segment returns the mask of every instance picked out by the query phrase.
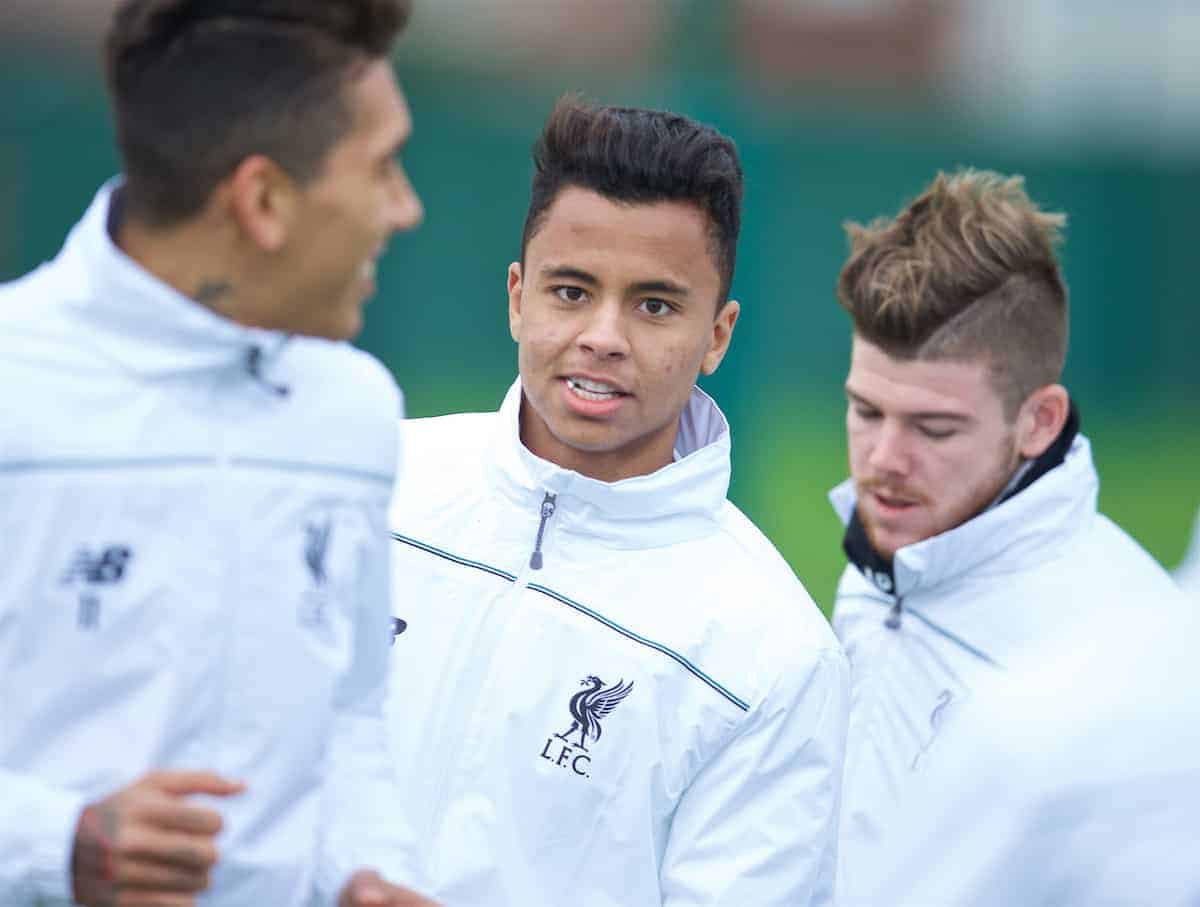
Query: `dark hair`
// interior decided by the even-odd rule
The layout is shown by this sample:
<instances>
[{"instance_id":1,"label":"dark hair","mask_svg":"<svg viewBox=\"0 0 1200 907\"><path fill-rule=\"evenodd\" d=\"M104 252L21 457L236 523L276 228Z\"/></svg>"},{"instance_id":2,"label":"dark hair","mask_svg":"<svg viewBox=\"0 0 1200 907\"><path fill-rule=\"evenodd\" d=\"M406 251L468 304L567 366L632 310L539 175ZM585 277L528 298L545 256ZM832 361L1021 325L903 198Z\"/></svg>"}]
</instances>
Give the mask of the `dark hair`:
<instances>
[{"instance_id":1,"label":"dark hair","mask_svg":"<svg viewBox=\"0 0 1200 907\"><path fill-rule=\"evenodd\" d=\"M301 184L318 177L329 151L353 124L343 89L371 60L385 57L409 18L409 0L126 0L117 10L106 44L106 67L125 179L125 203L132 215L154 225L174 224L199 212L217 185L251 154L267 155Z\"/></svg>"},{"instance_id":2,"label":"dark hair","mask_svg":"<svg viewBox=\"0 0 1200 907\"><path fill-rule=\"evenodd\" d=\"M728 297L734 271L744 177L734 142L714 129L680 115L644 109L588 105L577 96L569 95L559 99L532 151L535 169L521 247L522 261L529 241L541 227L546 212L563 188L576 185L620 202L642 204L664 201L690 202L698 206L709 218L714 257L722 281L718 308Z\"/></svg>"},{"instance_id":3,"label":"dark hair","mask_svg":"<svg viewBox=\"0 0 1200 907\"><path fill-rule=\"evenodd\" d=\"M881 218L866 226L847 224L852 252L841 273L837 291L840 304L851 316L856 334L897 359L985 361L1011 420L1032 390L1059 381L1065 360L1068 334L1068 300L1056 253L1066 216L1042 211L1027 197L1021 177L1006 177L992 172L963 169L951 175L939 173L931 185L894 219Z\"/></svg>"}]
</instances>

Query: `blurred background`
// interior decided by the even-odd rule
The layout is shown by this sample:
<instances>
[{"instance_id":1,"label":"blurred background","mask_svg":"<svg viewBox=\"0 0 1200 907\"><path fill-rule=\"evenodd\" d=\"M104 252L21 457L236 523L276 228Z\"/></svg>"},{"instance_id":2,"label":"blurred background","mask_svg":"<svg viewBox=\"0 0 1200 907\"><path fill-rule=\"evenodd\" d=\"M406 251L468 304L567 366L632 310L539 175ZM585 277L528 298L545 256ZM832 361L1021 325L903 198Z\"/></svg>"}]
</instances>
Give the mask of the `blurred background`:
<instances>
[{"instance_id":1,"label":"blurred background","mask_svg":"<svg viewBox=\"0 0 1200 907\"><path fill-rule=\"evenodd\" d=\"M414 416L496 406L515 373L515 350L506 332L505 268L517 256L530 176L529 148L558 94L574 89L599 102L671 108L711 123L737 139L747 172L745 219L734 290L744 309L729 358L707 386L725 408L735 431L733 498L775 541L822 606L828 609L841 565L840 528L824 496L845 474L842 391L850 333L832 292L846 249L841 223L895 212L939 170L969 165L1024 175L1033 198L1070 216L1064 260L1072 297L1072 341L1066 377L1095 445L1102 478L1101 506L1169 567L1181 558L1200 494L1200 307L1196 294L1200 200L1200 3L1188 0L638 0L419 0L396 62L417 123L405 163L427 206L427 221L418 233L393 241L360 343L393 368ZM99 64L99 44L115 0L2 0L0 24L0 280L11 279L53 255L100 183L117 169Z\"/></svg>"}]
</instances>

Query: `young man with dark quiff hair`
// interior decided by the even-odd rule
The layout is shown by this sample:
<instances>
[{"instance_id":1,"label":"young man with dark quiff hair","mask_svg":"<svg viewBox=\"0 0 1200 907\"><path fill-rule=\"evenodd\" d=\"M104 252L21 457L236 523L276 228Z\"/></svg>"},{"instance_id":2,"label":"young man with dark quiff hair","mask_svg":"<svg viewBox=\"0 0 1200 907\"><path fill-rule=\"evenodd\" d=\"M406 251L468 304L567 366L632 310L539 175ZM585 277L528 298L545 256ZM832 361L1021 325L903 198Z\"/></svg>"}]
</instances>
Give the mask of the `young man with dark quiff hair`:
<instances>
[{"instance_id":1,"label":"young man with dark quiff hair","mask_svg":"<svg viewBox=\"0 0 1200 907\"><path fill-rule=\"evenodd\" d=\"M534 150L535 171L521 258L508 267L509 330L518 347L519 376L497 412L428 418L407 425L406 465L394 513L397 618L409 628L396 639L395 679L405 690L387 709L397 761L423 782L407 787L404 810L416 825L432 892L449 903L479 905L736 905L827 904L832 896L846 699L846 664L822 616L775 549L727 499L731 438L725 417L694 382L716 370L728 348L740 305L728 297L739 223L742 174L734 143L711 128L673 113L589 105L568 97L554 109Z\"/></svg>"},{"instance_id":2,"label":"young man with dark quiff hair","mask_svg":"<svg viewBox=\"0 0 1200 907\"><path fill-rule=\"evenodd\" d=\"M57 258L0 290L0 529L7 547L0 578L0 899L4 905L243 905L356 907L429 903L396 883L415 880L412 846L396 804L395 765L387 758L381 712L387 686L389 583L385 520L397 459L394 423L402 398L383 366L342 342L357 333L386 241L420 222L422 207L396 157L411 132L411 118L387 56L409 13L405 0L127 0L117 8L107 43L107 68L124 174L103 187Z\"/></svg>"},{"instance_id":3,"label":"young man with dark quiff hair","mask_svg":"<svg viewBox=\"0 0 1200 907\"><path fill-rule=\"evenodd\" d=\"M1067 295L1055 251L1066 218L1042 210L1026 195L1021 179L964 169L940 176L895 218L849 228L851 252L838 285L838 298L854 324L846 420L851 478L832 492L832 501L847 527L843 546L850 560L838 589L833 625L851 661L853 688L841 829L839 899L850 904L876 904L900 894L878 886L877 874L916 813L980 808L977 802L940 802L936 776L927 780L919 803L901 796L932 765L929 752L963 727L1002 738L1005 721L971 713L974 695L1001 673L1020 674L1039 647L1062 641L1076 646L1103 615L1141 620L1129 612L1132 602L1153 613L1177 607L1179 593L1160 566L1097 509L1098 477L1075 408L1060 380L1067 346ZM931 855L950 844L931 839L924 843ZM972 896L923 903L978 903ZM1044 903L1038 896L1008 903Z\"/></svg>"}]
</instances>

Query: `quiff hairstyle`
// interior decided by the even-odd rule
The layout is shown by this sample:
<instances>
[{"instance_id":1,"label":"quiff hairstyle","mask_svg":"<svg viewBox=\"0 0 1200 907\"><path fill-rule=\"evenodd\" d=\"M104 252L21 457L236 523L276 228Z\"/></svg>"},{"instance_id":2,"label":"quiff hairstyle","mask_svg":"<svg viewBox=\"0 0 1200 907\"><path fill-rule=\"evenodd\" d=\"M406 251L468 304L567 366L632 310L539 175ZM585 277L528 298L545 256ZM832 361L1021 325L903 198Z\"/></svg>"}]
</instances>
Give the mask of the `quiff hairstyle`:
<instances>
[{"instance_id":1,"label":"quiff hairstyle","mask_svg":"<svg viewBox=\"0 0 1200 907\"><path fill-rule=\"evenodd\" d=\"M410 15L410 0L125 0L117 9L105 46L106 71L125 179L124 203L129 214L153 226L170 226L200 212L216 186L250 155L265 154L302 186L319 176L330 150L353 127L353 114L344 90L371 61L386 57Z\"/></svg>"},{"instance_id":2,"label":"quiff hairstyle","mask_svg":"<svg viewBox=\"0 0 1200 907\"><path fill-rule=\"evenodd\" d=\"M1056 253L1066 215L1041 211L1025 193L1022 177L965 169L950 175L941 172L927 189L893 219L881 218L866 226L846 224L852 250L838 281L838 300L851 316L856 335L900 360L985 361L1004 406L1009 421L1032 391L1061 379L1069 335L1067 292Z\"/></svg>"},{"instance_id":3,"label":"quiff hairstyle","mask_svg":"<svg viewBox=\"0 0 1200 907\"><path fill-rule=\"evenodd\" d=\"M713 255L721 281L717 310L728 300L735 265L743 192L743 173L735 142L710 127L678 114L648 109L591 105L571 93L559 99L533 149L534 173L521 247L522 263L528 243L544 223L546 213L564 187L575 186L591 190L613 201L629 204L651 204L665 200L696 205L707 217Z\"/></svg>"}]
</instances>

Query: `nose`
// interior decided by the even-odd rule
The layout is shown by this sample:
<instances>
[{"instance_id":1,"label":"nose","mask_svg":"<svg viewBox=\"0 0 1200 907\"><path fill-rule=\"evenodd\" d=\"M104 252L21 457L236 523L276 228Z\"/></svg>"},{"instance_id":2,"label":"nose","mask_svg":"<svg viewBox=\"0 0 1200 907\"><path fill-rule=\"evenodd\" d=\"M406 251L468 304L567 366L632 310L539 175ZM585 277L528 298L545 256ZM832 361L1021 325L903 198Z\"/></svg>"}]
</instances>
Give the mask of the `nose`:
<instances>
[{"instance_id":1,"label":"nose","mask_svg":"<svg viewBox=\"0 0 1200 907\"><path fill-rule=\"evenodd\" d=\"M884 419L874 440L868 460L869 465L876 474L906 475L910 466L904 427L899 421Z\"/></svg>"},{"instance_id":2,"label":"nose","mask_svg":"<svg viewBox=\"0 0 1200 907\"><path fill-rule=\"evenodd\" d=\"M598 304L590 307L586 313L586 321L577 339L578 344L582 350L600 359L609 360L617 360L625 358L629 353L629 342L625 332L622 307L618 301L601 300Z\"/></svg>"},{"instance_id":3,"label":"nose","mask_svg":"<svg viewBox=\"0 0 1200 907\"><path fill-rule=\"evenodd\" d=\"M389 200L388 219L390 229L394 232L406 232L415 229L424 220L424 205L404 170L397 168L392 183Z\"/></svg>"}]
</instances>

